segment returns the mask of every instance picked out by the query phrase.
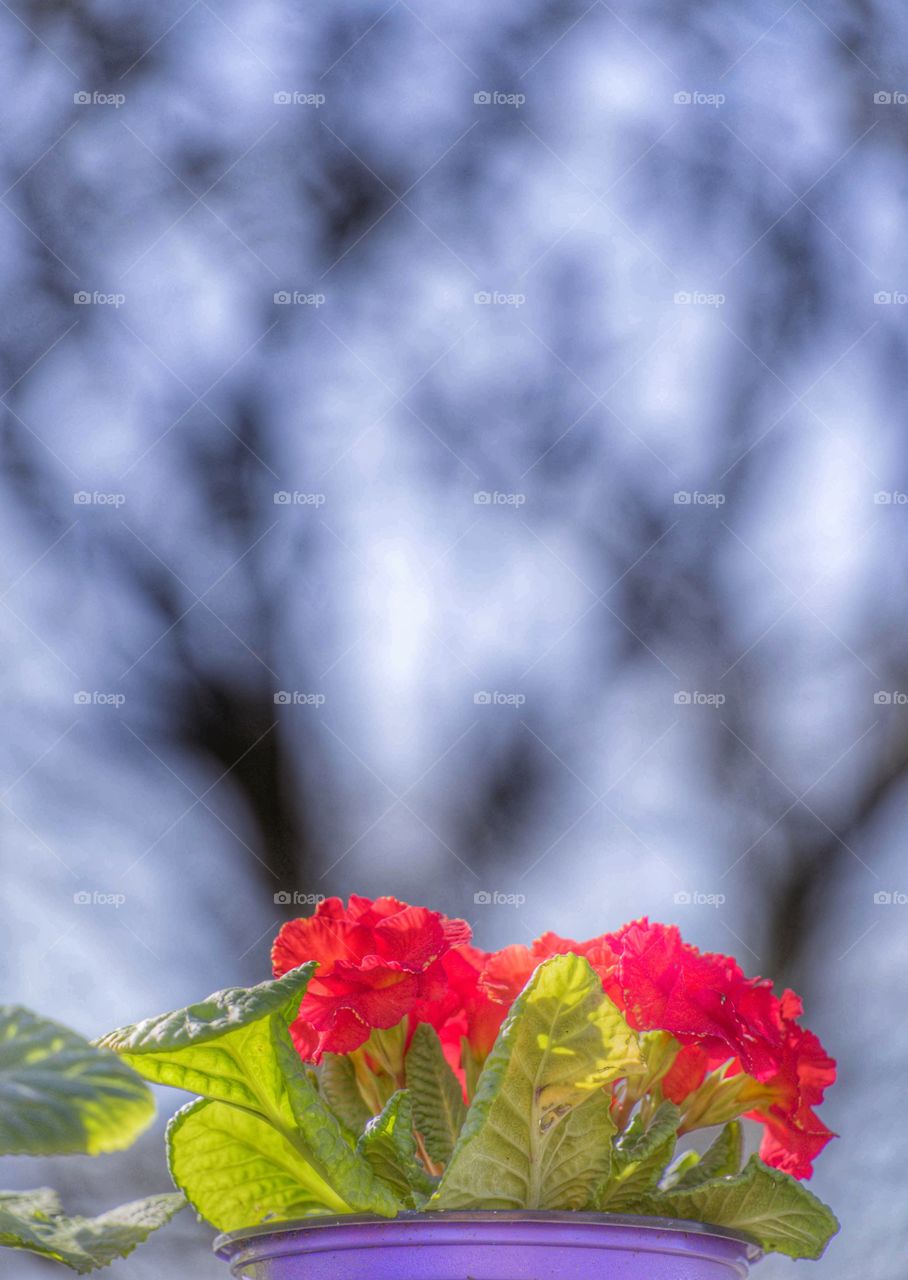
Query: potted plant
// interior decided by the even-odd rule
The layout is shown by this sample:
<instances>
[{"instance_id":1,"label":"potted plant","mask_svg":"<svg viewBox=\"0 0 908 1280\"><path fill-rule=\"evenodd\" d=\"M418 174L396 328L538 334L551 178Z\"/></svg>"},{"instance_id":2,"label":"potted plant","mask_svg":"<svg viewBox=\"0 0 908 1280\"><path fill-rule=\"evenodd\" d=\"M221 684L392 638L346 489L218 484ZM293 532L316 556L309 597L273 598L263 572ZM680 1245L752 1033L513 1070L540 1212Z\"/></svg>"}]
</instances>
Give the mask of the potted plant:
<instances>
[{"instance_id":1,"label":"potted plant","mask_svg":"<svg viewBox=\"0 0 908 1280\"><path fill-rule=\"evenodd\" d=\"M284 924L273 947L274 978L251 988L222 990L196 1005L112 1032L99 1043L147 1079L198 1095L169 1122L166 1147L172 1178L199 1215L222 1233L215 1247L236 1275L261 1280L367 1280L536 1280L545 1273L572 1280L597 1272L630 1280L709 1280L742 1275L763 1250L817 1258L838 1226L831 1212L802 1185L831 1135L815 1111L836 1070L816 1036L801 1026L799 997L745 976L732 958L698 952L674 928L641 920L584 943L549 935L490 955L472 947L467 924L390 898L323 901L312 916ZM742 1115L765 1125L761 1151L742 1166ZM688 1138L699 1130L713 1130L708 1146Z\"/></svg>"}]
</instances>

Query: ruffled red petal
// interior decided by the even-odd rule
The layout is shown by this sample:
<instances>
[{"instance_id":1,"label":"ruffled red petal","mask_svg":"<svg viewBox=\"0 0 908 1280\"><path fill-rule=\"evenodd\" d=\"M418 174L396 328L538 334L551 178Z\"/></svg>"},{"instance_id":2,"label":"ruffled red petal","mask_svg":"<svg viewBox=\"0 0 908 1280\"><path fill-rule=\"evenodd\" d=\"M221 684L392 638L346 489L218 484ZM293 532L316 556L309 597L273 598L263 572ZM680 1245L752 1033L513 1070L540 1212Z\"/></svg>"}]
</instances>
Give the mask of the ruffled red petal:
<instances>
[{"instance_id":1,"label":"ruffled red petal","mask_svg":"<svg viewBox=\"0 0 908 1280\"><path fill-rule=\"evenodd\" d=\"M314 1050L308 1032L298 1030L301 1050L314 1057L326 1052L349 1052L366 1042L373 1028L385 1029L396 1025L412 1011L416 1003L444 994L446 977L440 961L456 945L470 941L469 925L460 920L449 920L440 914L387 897L374 900L353 895L345 908L340 898L329 898L320 903L312 917L290 921L281 928L272 950L273 971L278 977L308 960L320 963L301 1005L301 1022L314 1029L318 1039Z\"/></svg>"},{"instance_id":2,"label":"ruffled red petal","mask_svg":"<svg viewBox=\"0 0 908 1280\"><path fill-rule=\"evenodd\" d=\"M680 1106L688 1096L698 1088L703 1081L709 1067L709 1059L704 1050L696 1045L683 1046L668 1071L660 1082L663 1095L670 1101Z\"/></svg>"},{"instance_id":3,"label":"ruffled red petal","mask_svg":"<svg viewBox=\"0 0 908 1280\"><path fill-rule=\"evenodd\" d=\"M318 960L321 970L326 970L339 960L360 960L369 941L368 932L350 922L327 915L323 916L317 914L311 917L292 920L283 925L274 942L272 949L272 964L274 975L278 977L307 961Z\"/></svg>"},{"instance_id":4,"label":"ruffled red petal","mask_svg":"<svg viewBox=\"0 0 908 1280\"><path fill-rule=\"evenodd\" d=\"M760 1156L766 1163L799 1179L807 1179L813 1174L813 1162L831 1139L836 1136L809 1108L805 1108L795 1116L783 1116L775 1114L775 1108L768 1114L752 1112L749 1118L763 1120L765 1127L760 1149Z\"/></svg>"},{"instance_id":5,"label":"ruffled red petal","mask_svg":"<svg viewBox=\"0 0 908 1280\"><path fill-rule=\"evenodd\" d=\"M298 1017L290 1024L290 1033L293 1044L302 1058L307 1061L315 1059L318 1053L319 1045L319 1035L315 1028L302 1017Z\"/></svg>"}]
</instances>

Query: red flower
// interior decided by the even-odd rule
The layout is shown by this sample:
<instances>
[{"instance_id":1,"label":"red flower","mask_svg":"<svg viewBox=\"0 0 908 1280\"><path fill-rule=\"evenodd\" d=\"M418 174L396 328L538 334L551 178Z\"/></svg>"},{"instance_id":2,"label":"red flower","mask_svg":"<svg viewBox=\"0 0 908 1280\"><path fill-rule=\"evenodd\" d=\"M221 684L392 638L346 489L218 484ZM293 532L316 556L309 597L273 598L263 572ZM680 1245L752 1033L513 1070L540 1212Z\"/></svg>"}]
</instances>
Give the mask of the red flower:
<instances>
[{"instance_id":1,"label":"red flower","mask_svg":"<svg viewBox=\"0 0 908 1280\"><path fill-rule=\"evenodd\" d=\"M766 1162L798 1177L809 1177L813 1160L833 1135L813 1111L835 1078L835 1065L814 1034L797 1025L802 1002L790 990L776 998L767 979L747 978L733 958L704 952L682 941L678 928L649 922L644 917L611 934L578 943L547 933L530 946L510 946L488 958L479 984L494 1001L510 1004L525 984L536 966L551 955L569 952L585 956L601 978L604 989L636 1031L666 1030L683 1046L660 1084L663 1096L681 1105L702 1086L708 1073L724 1064L730 1094L740 1098L740 1109L757 1104L745 1114L767 1126L760 1153ZM721 1090L716 1096L717 1105L728 1105ZM742 1074L751 1078L752 1086L740 1080Z\"/></svg>"},{"instance_id":2,"label":"red flower","mask_svg":"<svg viewBox=\"0 0 908 1280\"><path fill-rule=\"evenodd\" d=\"M399 1053L420 1020L435 1026L450 1065L465 1084L464 1040L474 1064L483 1063L512 1004L539 964L553 955L574 953L585 957L599 976L605 990L637 1032L662 1031L682 1045L659 1084L662 1095L683 1107L687 1129L744 1114L766 1125L760 1154L767 1163L802 1179L811 1175L813 1160L833 1135L814 1112L835 1077L835 1065L814 1034L797 1024L803 1006L790 990L776 998L768 980L746 977L734 958L703 952L682 941L678 928L641 920L582 943L547 932L530 946L514 945L490 955L469 945L470 929L464 922L389 898L350 898L347 908L336 897L320 904L314 916L289 922L280 931L271 953L276 977L312 958L320 962L291 1030L301 1056L318 1061L324 1052L349 1053L366 1043L373 1030L403 1025ZM387 1060L388 1045L375 1042L377 1070L397 1071Z\"/></svg>"},{"instance_id":3,"label":"red flower","mask_svg":"<svg viewBox=\"0 0 908 1280\"><path fill-rule=\"evenodd\" d=\"M278 977L308 960L317 960L320 964L301 1003L299 1015L291 1029L296 1046L303 1056L318 1061L324 1052L348 1053L365 1043L373 1029L395 1027L418 1003L443 995L446 982L442 959L452 948L470 941L470 927L462 920L450 920L439 913L384 897L374 900L351 895L346 909L340 899L332 898L319 903L314 916L290 921L282 927L271 950L274 975Z\"/></svg>"},{"instance_id":4,"label":"red flower","mask_svg":"<svg viewBox=\"0 0 908 1280\"><path fill-rule=\"evenodd\" d=\"M490 1051L508 1011L508 1004L491 999L479 982L486 965L491 958L488 953L468 945L461 945L445 954L441 962L447 987L443 996L415 1007L411 1017L411 1022L428 1021L437 1031L448 1062L464 1084L464 1075L461 1058L462 1040L466 1038L476 1062L482 1064Z\"/></svg>"},{"instance_id":5,"label":"red flower","mask_svg":"<svg viewBox=\"0 0 908 1280\"><path fill-rule=\"evenodd\" d=\"M707 1055L699 1046L689 1045L681 1048L668 1071L659 1082L664 1097L678 1106L702 1084L708 1069L709 1063Z\"/></svg>"},{"instance_id":6,"label":"red flower","mask_svg":"<svg viewBox=\"0 0 908 1280\"><path fill-rule=\"evenodd\" d=\"M677 927L650 923L644 918L610 934L579 943L547 933L530 946L511 946L490 957L482 976L482 986L496 1000L512 1002L538 963L552 955L570 952L586 957L601 978L607 995L620 1007L635 1031L662 1029L671 1033L683 1044L697 1045L720 1061L738 1057L748 1072L759 1079L773 1073L777 1064L770 1043L778 1038L771 984L761 979L746 979L733 958L701 952L682 941Z\"/></svg>"},{"instance_id":7,"label":"red flower","mask_svg":"<svg viewBox=\"0 0 908 1280\"><path fill-rule=\"evenodd\" d=\"M769 1100L748 1114L749 1118L762 1121L766 1127L759 1154L765 1162L800 1178L810 1177L813 1171L813 1161L835 1134L816 1115L813 1108L822 1102L825 1091L836 1079L836 1063L826 1052L815 1034L797 1025L796 1019L802 1014L802 1002L794 992L786 990L778 1004L778 1024L784 1038L781 1048L779 1070L764 1084Z\"/></svg>"},{"instance_id":8,"label":"red flower","mask_svg":"<svg viewBox=\"0 0 908 1280\"><path fill-rule=\"evenodd\" d=\"M681 940L677 927L650 923L645 917L604 938L617 957L612 982L606 981L606 989L618 987L620 1005L636 1030L662 1029L671 1033L683 1044L697 1044L718 1061L738 1057L746 1073L763 1080L777 1068L775 1044L779 1039L775 1008L778 1003L767 980L746 978L737 963L730 957L702 952Z\"/></svg>"},{"instance_id":9,"label":"red flower","mask_svg":"<svg viewBox=\"0 0 908 1280\"><path fill-rule=\"evenodd\" d=\"M548 932L533 942L531 948L521 944L511 945L487 957L480 981L482 989L492 1000L509 1006L516 999L538 965L553 955L570 953L583 954L584 945Z\"/></svg>"}]
</instances>

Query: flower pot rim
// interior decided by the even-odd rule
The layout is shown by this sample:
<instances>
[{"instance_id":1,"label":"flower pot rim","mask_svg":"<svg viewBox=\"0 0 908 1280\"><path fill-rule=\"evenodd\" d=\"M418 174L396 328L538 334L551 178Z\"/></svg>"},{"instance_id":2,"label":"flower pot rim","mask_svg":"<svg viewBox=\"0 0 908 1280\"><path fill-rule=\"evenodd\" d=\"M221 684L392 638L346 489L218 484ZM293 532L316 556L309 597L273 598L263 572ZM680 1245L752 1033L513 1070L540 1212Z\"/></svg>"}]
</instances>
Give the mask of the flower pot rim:
<instances>
[{"instance_id":1,"label":"flower pot rim","mask_svg":"<svg viewBox=\"0 0 908 1280\"><path fill-rule=\"evenodd\" d=\"M657 1233L695 1235L707 1238L725 1239L745 1246L748 1263L758 1261L764 1253L754 1237L745 1232L698 1221L658 1216L597 1212L525 1210L472 1210L422 1211L402 1210L393 1219L371 1214L350 1214L268 1222L219 1234L213 1242L213 1252L227 1261L244 1245L269 1236L277 1237L304 1232L361 1227L429 1226L488 1223L529 1223L651 1230Z\"/></svg>"}]
</instances>

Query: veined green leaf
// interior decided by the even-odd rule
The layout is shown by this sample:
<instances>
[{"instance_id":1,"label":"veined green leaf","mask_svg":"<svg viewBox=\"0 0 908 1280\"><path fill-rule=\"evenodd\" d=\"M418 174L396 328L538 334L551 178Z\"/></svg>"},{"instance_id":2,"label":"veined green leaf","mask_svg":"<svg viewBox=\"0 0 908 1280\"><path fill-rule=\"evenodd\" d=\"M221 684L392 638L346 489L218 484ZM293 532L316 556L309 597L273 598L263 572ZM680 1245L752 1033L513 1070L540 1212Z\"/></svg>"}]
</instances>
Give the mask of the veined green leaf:
<instances>
[{"instance_id":1,"label":"veined green leaf","mask_svg":"<svg viewBox=\"0 0 908 1280\"><path fill-rule=\"evenodd\" d=\"M679 1108L666 1100L657 1109L649 1125L644 1130L639 1123L631 1125L614 1146L611 1175L600 1196L598 1207L605 1211L619 1213L633 1208L640 1195L655 1188L666 1166L674 1153L680 1116Z\"/></svg>"},{"instance_id":2,"label":"veined green leaf","mask_svg":"<svg viewBox=\"0 0 908 1280\"><path fill-rule=\"evenodd\" d=\"M641 1063L636 1037L617 1008L603 992L601 981L585 959L568 953L551 958L538 967L514 1005L485 1064L466 1120L431 1207L441 1209L576 1209L588 1206L607 1175L614 1127L603 1088Z\"/></svg>"},{"instance_id":3,"label":"veined green leaf","mask_svg":"<svg viewBox=\"0 0 908 1280\"><path fill-rule=\"evenodd\" d=\"M732 1176L738 1173L741 1167L743 1148L742 1126L739 1121L734 1120L727 1123L721 1130L705 1153L693 1162L672 1181L671 1186L664 1184L662 1189L689 1189L716 1177Z\"/></svg>"},{"instance_id":4,"label":"veined green leaf","mask_svg":"<svg viewBox=\"0 0 908 1280\"><path fill-rule=\"evenodd\" d=\"M433 1027L426 1023L419 1023L416 1028L405 1062L406 1085L411 1095L414 1121L430 1159L438 1165L445 1165L450 1158L467 1113L460 1084L445 1058L439 1038Z\"/></svg>"},{"instance_id":5,"label":"veined green leaf","mask_svg":"<svg viewBox=\"0 0 908 1280\"><path fill-rule=\"evenodd\" d=\"M147 1079L252 1110L266 1117L289 1123L284 1086L276 1063L271 1032L273 1018L286 1027L293 1020L316 964L306 963L280 978L248 988L232 988L216 992L200 1003L111 1032L97 1043L116 1052L121 1058Z\"/></svg>"},{"instance_id":6,"label":"veined green leaf","mask_svg":"<svg viewBox=\"0 0 908 1280\"><path fill-rule=\"evenodd\" d=\"M19 1006L0 1006L0 1154L96 1154L124 1149L149 1125L156 1111L152 1094L136 1073L109 1051L98 1049L77 1033Z\"/></svg>"},{"instance_id":7,"label":"veined green leaf","mask_svg":"<svg viewBox=\"0 0 908 1280\"><path fill-rule=\"evenodd\" d=\"M669 1190L680 1184L683 1179L700 1163L700 1155L695 1149L688 1149L673 1160L666 1169L658 1184L658 1190Z\"/></svg>"},{"instance_id":8,"label":"veined green leaf","mask_svg":"<svg viewBox=\"0 0 908 1280\"><path fill-rule=\"evenodd\" d=\"M250 1111L207 1099L197 1099L176 1112L167 1129L167 1153L171 1175L199 1216L221 1231L256 1225L268 1218L281 1219L351 1212L349 1205L290 1142L267 1121Z\"/></svg>"},{"instance_id":9,"label":"veined green leaf","mask_svg":"<svg viewBox=\"0 0 908 1280\"><path fill-rule=\"evenodd\" d=\"M354 1136L358 1136L372 1117L372 1113L364 1101L357 1085L353 1063L348 1056L325 1053L318 1069L319 1084L323 1095L330 1108L340 1121Z\"/></svg>"},{"instance_id":10,"label":"veined green leaf","mask_svg":"<svg viewBox=\"0 0 908 1280\"><path fill-rule=\"evenodd\" d=\"M179 1110L167 1128L167 1149L171 1175L200 1216L222 1231L273 1219L368 1212L394 1217L398 1204L391 1191L378 1181L365 1158L350 1148L336 1120L319 1097L289 1041L279 1049L280 1062L291 1069L290 1087L295 1108L303 1123L296 1129L283 1131L250 1110L202 1098Z\"/></svg>"},{"instance_id":11,"label":"veined green leaf","mask_svg":"<svg viewBox=\"0 0 908 1280\"><path fill-rule=\"evenodd\" d=\"M435 1184L424 1169L419 1159L413 1129L412 1106L409 1091L402 1090L395 1093L378 1116L371 1119L357 1144L357 1150L369 1163L376 1176L389 1185L409 1208L420 1208L435 1189Z\"/></svg>"},{"instance_id":12,"label":"veined green leaf","mask_svg":"<svg viewBox=\"0 0 908 1280\"><path fill-rule=\"evenodd\" d=\"M389 1217L395 1217L400 1205L391 1190L375 1176L369 1163L359 1151L352 1149L338 1120L328 1108L291 1042L286 1027L278 1023L272 1026L275 1062L285 1089L294 1123L293 1130L286 1135L313 1167L343 1200L347 1211L376 1214Z\"/></svg>"},{"instance_id":13,"label":"veined green leaf","mask_svg":"<svg viewBox=\"0 0 908 1280\"><path fill-rule=\"evenodd\" d=\"M840 1225L829 1208L790 1175L767 1166L753 1155L742 1172L734 1176L714 1178L695 1187L656 1193L641 1200L637 1212L668 1216L736 1229L749 1234L767 1251L776 1251L794 1258L819 1258Z\"/></svg>"},{"instance_id":14,"label":"veined green leaf","mask_svg":"<svg viewBox=\"0 0 908 1280\"><path fill-rule=\"evenodd\" d=\"M39 1188L25 1191L0 1192L0 1208L13 1213L42 1214L46 1216L61 1215L63 1211L57 1191L50 1188Z\"/></svg>"},{"instance_id":15,"label":"veined green leaf","mask_svg":"<svg viewBox=\"0 0 908 1280\"><path fill-rule=\"evenodd\" d=\"M68 1217L61 1214L56 1194L47 1187L30 1192L0 1194L0 1246L26 1250L61 1262L80 1274L85 1274L118 1258L126 1256L153 1231L168 1222L185 1204L183 1196L170 1193L153 1196L121 1206L94 1218Z\"/></svg>"}]
</instances>

